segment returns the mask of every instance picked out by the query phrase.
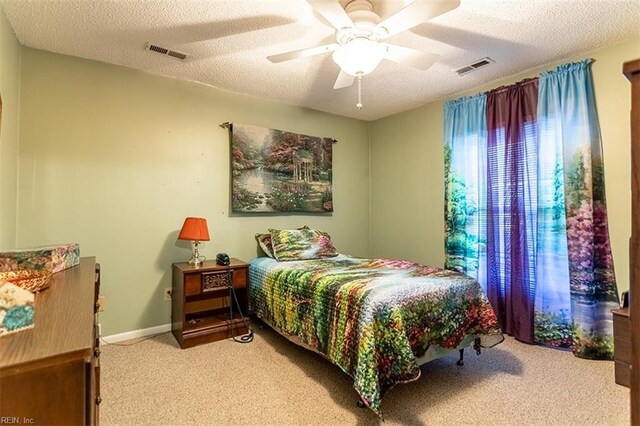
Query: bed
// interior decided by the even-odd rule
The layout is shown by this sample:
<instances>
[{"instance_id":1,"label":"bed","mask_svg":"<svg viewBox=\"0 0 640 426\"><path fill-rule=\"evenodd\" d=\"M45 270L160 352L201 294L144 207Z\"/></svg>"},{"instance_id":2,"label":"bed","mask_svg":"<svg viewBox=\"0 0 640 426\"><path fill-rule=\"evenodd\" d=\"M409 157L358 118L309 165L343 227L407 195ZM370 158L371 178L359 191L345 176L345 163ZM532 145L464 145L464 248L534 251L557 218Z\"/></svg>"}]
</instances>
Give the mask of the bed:
<instances>
[{"instance_id":1,"label":"bed","mask_svg":"<svg viewBox=\"0 0 640 426\"><path fill-rule=\"evenodd\" d=\"M381 415L380 405L383 395L396 384L409 382L420 378L420 364L474 344L476 348L494 346L504 340L495 315L478 281L459 273L399 260L357 258L339 254L332 257L304 260L281 261L268 257L256 258L249 263L249 309L260 319L290 340L320 354L352 377L361 403Z\"/></svg>"}]
</instances>

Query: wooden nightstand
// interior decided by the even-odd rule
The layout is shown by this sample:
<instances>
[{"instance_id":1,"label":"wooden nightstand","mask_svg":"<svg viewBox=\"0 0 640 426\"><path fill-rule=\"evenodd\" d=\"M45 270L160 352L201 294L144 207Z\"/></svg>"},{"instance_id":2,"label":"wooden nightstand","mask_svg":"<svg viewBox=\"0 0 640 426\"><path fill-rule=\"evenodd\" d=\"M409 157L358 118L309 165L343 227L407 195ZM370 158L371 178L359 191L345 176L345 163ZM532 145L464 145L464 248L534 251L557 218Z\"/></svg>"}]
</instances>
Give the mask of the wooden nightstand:
<instances>
[{"instance_id":1,"label":"wooden nightstand","mask_svg":"<svg viewBox=\"0 0 640 426\"><path fill-rule=\"evenodd\" d=\"M188 348L199 344L211 342L247 333L247 328L243 322L234 302L230 297L230 291L227 285L231 281L243 313L246 315L247 308L248 264L232 257L230 266L219 266L213 260L204 262L201 266L195 267L185 262L172 264L172 332L182 348ZM230 316L230 307L233 303L233 320Z\"/></svg>"}]
</instances>

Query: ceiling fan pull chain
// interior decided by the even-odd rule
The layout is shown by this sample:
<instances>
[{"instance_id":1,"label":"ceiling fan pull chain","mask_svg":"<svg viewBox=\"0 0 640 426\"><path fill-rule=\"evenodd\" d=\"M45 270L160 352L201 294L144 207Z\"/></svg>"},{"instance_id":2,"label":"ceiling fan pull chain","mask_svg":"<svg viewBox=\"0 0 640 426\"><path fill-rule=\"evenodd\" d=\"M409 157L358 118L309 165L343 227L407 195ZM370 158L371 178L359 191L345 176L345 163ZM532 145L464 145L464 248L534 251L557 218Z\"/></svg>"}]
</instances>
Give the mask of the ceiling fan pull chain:
<instances>
[{"instance_id":1,"label":"ceiling fan pull chain","mask_svg":"<svg viewBox=\"0 0 640 426\"><path fill-rule=\"evenodd\" d=\"M358 109L362 109L361 94L361 85L362 75L358 75L357 78L357 91L358 101L356 105L356 106Z\"/></svg>"}]
</instances>

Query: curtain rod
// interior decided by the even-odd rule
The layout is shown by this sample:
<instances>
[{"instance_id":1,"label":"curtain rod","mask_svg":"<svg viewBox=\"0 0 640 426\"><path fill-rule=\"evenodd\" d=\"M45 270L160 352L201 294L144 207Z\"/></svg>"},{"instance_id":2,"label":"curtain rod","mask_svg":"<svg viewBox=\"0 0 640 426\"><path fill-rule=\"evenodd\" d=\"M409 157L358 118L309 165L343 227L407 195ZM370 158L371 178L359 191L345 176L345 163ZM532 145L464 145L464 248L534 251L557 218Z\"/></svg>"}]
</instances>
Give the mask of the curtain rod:
<instances>
[{"instance_id":1,"label":"curtain rod","mask_svg":"<svg viewBox=\"0 0 640 426\"><path fill-rule=\"evenodd\" d=\"M231 129L233 124L232 122L224 122L220 124L219 123L219 127L229 129ZM334 143L334 144L338 142L336 139L332 139L332 143Z\"/></svg>"}]
</instances>

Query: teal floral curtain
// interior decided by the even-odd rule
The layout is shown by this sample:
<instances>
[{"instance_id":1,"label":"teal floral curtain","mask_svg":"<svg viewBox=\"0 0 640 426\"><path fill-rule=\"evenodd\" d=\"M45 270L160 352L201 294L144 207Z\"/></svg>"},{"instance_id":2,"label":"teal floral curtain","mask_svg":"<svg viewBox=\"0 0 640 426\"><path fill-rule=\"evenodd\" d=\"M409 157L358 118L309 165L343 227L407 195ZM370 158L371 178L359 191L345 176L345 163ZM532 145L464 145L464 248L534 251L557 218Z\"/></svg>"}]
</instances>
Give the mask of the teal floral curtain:
<instances>
[{"instance_id":1,"label":"teal floral curtain","mask_svg":"<svg viewBox=\"0 0 640 426\"><path fill-rule=\"evenodd\" d=\"M608 230L601 137L594 96L591 69L592 58L580 62L563 65L539 77L538 120L539 154L544 160L539 163L540 175L545 177L539 188L539 205L543 208L538 217L537 278L535 312L536 341L545 345L572 348L575 355L588 358L613 359L612 321L611 310L618 307L619 302Z\"/></svg>"},{"instance_id":2,"label":"teal floral curtain","mask_svg":"<svg viewBox=\"0 0 640 426\"><path fill-rule=\"evenodd\" d=\"M475 96L445 102L444 154L445 160L445 267L463 272L479 281L486 293L486 211L479 208L486 205L486 142L487 138L486 117L486 95L482 93Z\"/></svg>"},{"instance_id":3,"label":"teal floral curtain","mask_svg":"<svg viewBox=\"0 0 640 426\"><path fill-rule=\"evenodd\" d=\"M602 146L593 90L591 67L592 59L584 61L563 65L534 79L538 87L532 94L533 111L523 115L517 105L497 105L501 100L490 91L492 111L488 111L488 95L484 93L447 102L444 107L445 207L445 267L463 272L477 279L489 296L503 329L523 341L572 350L576 356L594 359L613 359L612 310L619 304L607 223ZM517 256L522 236L512 234L523 218L527 219L527 229L533 225L526 256ZM508 115L505 126L490 118L497 108L503 108ZM517 315L528 330L509 331L509 322ZM502 90L514 92L523 88L522 82ZM533 141L532 149L521 149L522 140ZM507 155L510 150L521 153L512 158ZM521 192L528 185L536 190ZM520 309L522 303L534 309Z\"/></svg>"}]
</instances>

